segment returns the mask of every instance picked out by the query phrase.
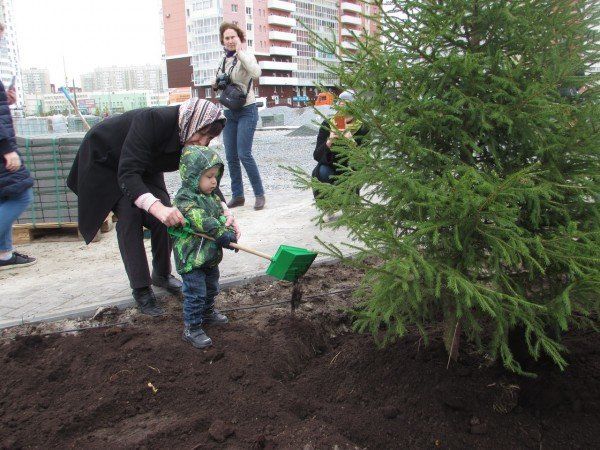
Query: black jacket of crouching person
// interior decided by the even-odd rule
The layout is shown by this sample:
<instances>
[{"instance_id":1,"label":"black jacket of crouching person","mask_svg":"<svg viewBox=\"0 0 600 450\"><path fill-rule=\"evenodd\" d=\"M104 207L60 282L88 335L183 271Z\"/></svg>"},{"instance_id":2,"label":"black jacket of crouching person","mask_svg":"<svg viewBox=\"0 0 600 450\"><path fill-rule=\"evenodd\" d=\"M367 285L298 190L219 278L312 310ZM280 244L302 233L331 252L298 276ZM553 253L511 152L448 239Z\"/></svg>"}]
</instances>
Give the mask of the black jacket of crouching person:
<instances>
[{"instance_id":1,"label":"black jacket of crouching person","mask_svg":"<svg viewBox=\"0 0 600 450\"><path fill-rule=\"evenodd\" d=\"M340 174L340 167L347 167L347 165L340 157L333 147L331 148L326 145L328 139L331 131L330 119L327 119L322 122L317 138L316 146L312 156L317 162L316 166L313 170L311 176L321 182L333 184L334 182L331 178L327 179L323 179L320 175L322 165L325 166L336 176ZM362 138L366 135L368 131L367 127L363 124L353 136L356 143L359 147L362 143ZM317 192L313 191L315 198L317 197Z\"/></svg>"}]
</instances>

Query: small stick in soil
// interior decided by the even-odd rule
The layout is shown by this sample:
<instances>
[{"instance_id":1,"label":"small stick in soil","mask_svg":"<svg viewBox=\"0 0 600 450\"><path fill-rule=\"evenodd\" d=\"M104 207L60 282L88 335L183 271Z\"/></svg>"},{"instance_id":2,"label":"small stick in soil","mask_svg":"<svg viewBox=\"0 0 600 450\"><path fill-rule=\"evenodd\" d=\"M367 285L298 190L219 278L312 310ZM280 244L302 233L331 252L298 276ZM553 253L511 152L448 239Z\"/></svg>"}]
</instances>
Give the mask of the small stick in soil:
<instances>
[{"instance_id":1,"label":"small stick in soil","mask_svg":"<svg viewBox=\"0 0 600 450\"><path fill-rule=\"evenodd\" d=\"M297 308L301 303L303 292L298 279L293 282L293 286L291 298L291 310L293 314Z\"/></svg>"},{"instance_id":2,"label":"small stick in soil","mask_svg":"<svg viewBox=\"0 0 600 450\"><path fill-rule=\"evenodd\" d=\"M132 373L130 370L124 369L115 373L109 377L109 381L111 382L116 380L119 376L120 374L125 373Z\"/></svg>"},{"instance_id":3,"label":"small stick in soil","mask_svg":"<svg viewBox=\"0 0 600 450\"><path fill-rule=\"evenodd\" d=\"M332 365L341 353L341 351L337 353L333 358L330 363L330 365Z\"/></svg>"},{"instance_id":4,"label":"small stick in soil","mask_svg":"<svg viewBox=\"0 0 600 450\"><path fill-rule=\"evenodd\" d=\"M448 360L446 369L448 370L452 359L456 360L458 357L458 342L456 341L457 337L457 333L459 328L460 320L457 320L450 348Z\"/></svg>"}]
</instances>

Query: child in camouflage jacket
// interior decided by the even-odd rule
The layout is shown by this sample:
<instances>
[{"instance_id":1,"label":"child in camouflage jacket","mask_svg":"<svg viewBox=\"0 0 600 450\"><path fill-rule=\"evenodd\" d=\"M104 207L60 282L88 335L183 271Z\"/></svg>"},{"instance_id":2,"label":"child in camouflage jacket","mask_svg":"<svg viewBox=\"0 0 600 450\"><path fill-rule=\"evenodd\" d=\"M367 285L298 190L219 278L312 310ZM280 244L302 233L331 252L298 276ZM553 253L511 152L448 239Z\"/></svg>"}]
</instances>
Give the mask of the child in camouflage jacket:
<instances>
[{"instance_id":1,"label":"child in camouflage jacket","mask_svg":"<svg viewBox=\"0 0 600 450\"><path fill-rule=\"evenodd\" d=\"M177 271L182 276L184 301L183 305L184 327L183 338L197 348L204 348L213 344L202 328L202 325L212 323L223 324L228 322L228 318L214 308L215 298L219 291L219 265L223 256L222 248L232 249L229 244L236 241L235 233L224 225L223 211L219 197L214 192L221 179L224 169L223 163L217 152L209 148L194 145L183 148L179 167L182 184L174 199L173 203L181 212L191 228L197 233L201 233L214 238L211 240L193 235L174 238L173 247Z\"/></svg>"}]
</instances>

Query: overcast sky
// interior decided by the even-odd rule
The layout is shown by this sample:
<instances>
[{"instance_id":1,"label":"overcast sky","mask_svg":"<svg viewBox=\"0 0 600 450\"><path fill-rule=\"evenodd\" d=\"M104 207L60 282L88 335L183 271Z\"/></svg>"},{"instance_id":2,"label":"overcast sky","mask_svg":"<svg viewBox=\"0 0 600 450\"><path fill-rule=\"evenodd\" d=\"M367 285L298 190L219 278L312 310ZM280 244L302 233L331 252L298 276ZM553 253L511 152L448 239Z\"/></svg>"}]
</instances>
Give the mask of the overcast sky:
<instances>
[{"instance_id":1,"label":"overcast sky","mask_svg":"<svg viewBox=\"0 0 600 450\"><path fill-rule=\"evenodd\" d=\"M79 86L79 74L93 70L95 67L112 65L159 64L161 60L159 0L13 0L21 67L26 68L32 67L47 68L50 73L51 82L60 86L64 84L63 56L65 60L70 85L73 77Z\"/></svg>"}]
</instances>

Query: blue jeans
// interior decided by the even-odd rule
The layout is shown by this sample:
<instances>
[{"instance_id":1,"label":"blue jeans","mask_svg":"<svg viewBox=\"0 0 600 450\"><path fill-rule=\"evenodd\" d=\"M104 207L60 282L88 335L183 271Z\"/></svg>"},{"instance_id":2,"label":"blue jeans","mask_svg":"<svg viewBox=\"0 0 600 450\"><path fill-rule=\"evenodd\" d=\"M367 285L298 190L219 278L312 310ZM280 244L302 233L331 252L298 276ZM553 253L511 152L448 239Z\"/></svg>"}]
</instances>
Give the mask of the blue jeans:
<instances>
[{"instance_id":1,"label":"blue jeans","mask_svg":"<svg viewBox=\"0 0 600 450\"><path fill-rule=\"evenodd\" d=\"M317 179L322 182L327 183L331 183L332 185L334 181L331 177L336 174L335 169L329 165L321 164L319 167Z\"/></svg>"},{"instance_id":2,"label":"blue jeans","mask_svg":"<svg viewBox=\"0 0 600 450\"><path fill-rule=\"evenodd\" d=\"M0 252L8 252L12 251L12 227L13 223L30 204L33 199L33 191L31 187L14 197L0 197Z\"/></svg>"},{"instance_id":3,"label":"blue jeans","mask_svg":"<svg viewBox=\"0 0 600 450\"><path fill-rule=\"evenodd\" d=\"M230 177L231 179L232 197L244 197L244 192L240 162L243 164L251 184L255 196L264 196L264 190L256 161L252 155L252 146L254 134L258 120L258 111L255 103L243 108L239 111L225 110L224 113L227 120L223 133L223 140Z\"/></svg>"},{"instance_id":4,"label":"blue jeans","mask_svg":"<svg viewBox=\"0 0 600 450\"><path fill-rule=\"evenodd\" d=\"M187 273L182 274L183 287L182 289L184 298L183 303L183 316L185 326L192 327L201 326L203 321L203 316L210 313L214 308L215 298L219 291L219 269L217 266L203 269L199 268Z\"/></svg>"}]
</instances>

